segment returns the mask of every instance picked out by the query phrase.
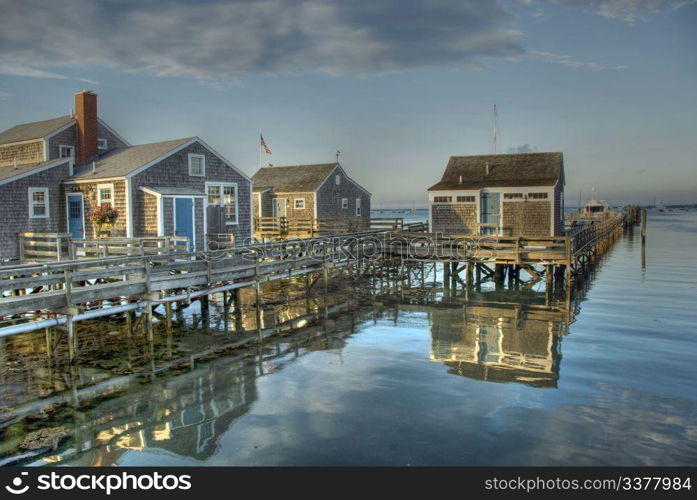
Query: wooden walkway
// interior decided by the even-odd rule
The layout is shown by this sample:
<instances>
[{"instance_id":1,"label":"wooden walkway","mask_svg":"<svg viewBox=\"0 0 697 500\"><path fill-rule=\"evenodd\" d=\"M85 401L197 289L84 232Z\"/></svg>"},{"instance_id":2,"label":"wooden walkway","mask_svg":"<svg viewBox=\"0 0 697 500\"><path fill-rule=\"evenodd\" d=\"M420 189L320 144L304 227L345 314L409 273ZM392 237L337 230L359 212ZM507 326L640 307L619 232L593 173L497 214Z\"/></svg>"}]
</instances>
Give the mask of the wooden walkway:
<instances>
[{"instance_id":1,"label":"wooden walkway","mask_svg":"<svg viewBox=\"0 0 697 500\"><path fill-rule=\"evenodd\" d=\"M138 309L149 311L153 305L178 301L189 301L213 293L230 291L245 287L256 286L258 291L261 282L323 271L326 280L329 268L343 266L363 259L368 254L379 255L379 240L375 237L379 230L325 238L292 240L235 248L219 252L100 258L4 267L0 267L0 284L2 291L0 302L0 316L6 321L17 315L22 319L43 319L0 328L0 336L55 326L67 325L69 329L73 321L98 317Z\"/></svg>"},{"instance_id":2,"label":"wooden walkway","mask_svg":"<svg viewBox=\"0 0 697 500\"><path fill-rule=\"evenodd\" d=\"M465 283L459 276L460 271L467 270L467 286L480 282L482 273L501 279L508 268L509 280L522 269L539 279L546 275L548 290L567 282L567 292L573 275L579 274L611 245L621 231L624 218L620 215L599 224L581 227L564 236L549 238L461 237L375 230L315 238L288 240L228 249L219 252L159 254L109 257L0 267L0 319L5 326L0 327L0 337L50 327L64 327L72 337L72 322L136 310L146 314L146 322L151 323L153 306L180 301L207 300L209 294L224 292L227 300L235 300L235 290L246 287L255 287L258 298L262 282L316 273L327 281L330 269L378 259L403 262L424 261L443 263L445 284ZM476 268L477 282L473 277Z\"/></svg>"}]
</instances>

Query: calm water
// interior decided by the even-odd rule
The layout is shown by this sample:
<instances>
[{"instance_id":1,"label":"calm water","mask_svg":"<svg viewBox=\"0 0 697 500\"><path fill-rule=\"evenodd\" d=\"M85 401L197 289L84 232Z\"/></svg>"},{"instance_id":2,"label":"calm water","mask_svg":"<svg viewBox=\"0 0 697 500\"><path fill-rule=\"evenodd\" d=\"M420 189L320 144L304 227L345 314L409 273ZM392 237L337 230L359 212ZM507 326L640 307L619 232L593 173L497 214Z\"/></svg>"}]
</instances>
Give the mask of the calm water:
<instances>
[{"instance_id":1,"label":"calm water","mask_svg":"<svg viewBox=\"0 0 697 500\"><path fill-rule=\"evenodd\" d=\"M48 463L117 465L330 465L422 465L445 464L480 465L646 465L697 464L697 255L697 215L694 211L650 215L645 269L641 269L639 230L617 242L591 282L569 326L563 313L544 306L535 291L486 295L487 288L473 300L447 299L425 287L399 300L364 301L356 310L340 313L261 348L236 351L149 378L133 378L93 363L79 368L83 378L92 377L97 389L74 395L53 383L46 396L54 403L48 408L25 394L31 381L45 377L45 369L20 370L21 361L6 362L2 422L2 455L8 464L22 455L21 463ZM186 338L200 348L218 341L220 334L197 335L195 324ZM503 301L539 304L517 307L502 305ZM53 442L30 445L48 435L55 435ZM174 349L189 349L181 337Z\"/></svg>"}]
</instances>

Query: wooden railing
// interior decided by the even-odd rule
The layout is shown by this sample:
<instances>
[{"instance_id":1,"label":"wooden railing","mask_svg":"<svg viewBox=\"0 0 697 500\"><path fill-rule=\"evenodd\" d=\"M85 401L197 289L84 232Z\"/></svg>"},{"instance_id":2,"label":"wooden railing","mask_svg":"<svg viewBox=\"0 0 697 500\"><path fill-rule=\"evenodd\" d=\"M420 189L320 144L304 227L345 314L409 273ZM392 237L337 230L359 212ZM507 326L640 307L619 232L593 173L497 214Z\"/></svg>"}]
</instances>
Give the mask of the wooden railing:
<instances>
[{"instance_id":1,"label":"wooden railing","mask_svg":"<svg viewBox=\"0 0 697 500\"><path fill-rule=\"evenodd\" d=\"M185 252L189 251L187 237L155 237L133 238L119 238L73 239L69 233L19 233L18 238L20 262L45 261L58 261L98 257L140 255L160 255Z\"/></svg>"},{"instance_id":2,"label":"wooden railing","mask_svg":"<svg viewBox=\"0 0 697 500\"><path fill-rule=\"evenodd\" d=\"M254 233L257 238L279 238L304 236L305 237L325 236L335 234L344 234L368 229L400 231L403 229L403 218L370 218L354 217L332 218L309 218L265 217L255 217L254 222Z\"/></svg>"},{"instance_id":3,"label":"wooden railing","mask_svg":"<svg viewBox=\"0 0 697 500\"><path fill-rule=\"evenodd\" d=\"M28 232L18 234L19 256L20 261L35 260L53 260L60 261L69 258L70 252L70 241L71 235L68 233L49 233Z\"/></svg>"},{"instance_id":4,"label":"wooden railing","mask_svg":"<svg viewBox=\"0 0 697 500\"><path fill-rule=\"evenodd\" d=\"M0 267L0 317L31 311L43 310L62 311L73 306L89 302L93 304L106 299L142 297L152 293L179 294L191 288L213 286L220 290L249 286L259 279L276 279L289 273L300 274L321 270L324 263L340 266L352 262L366 254L374 255L380 243L373 237L380 232L370 231L328 238L298 239L239 247L221 252L182 253L176 258L166 255L147 255L112 257Z\"/></svg>"},{"instance_id":5,"label":"wooden railing","mask_svg":"<svg viewBox=\"0 0 697 500\"><path fill-rule=\"evenodd\" d=\"M567 240L566 236L548 237L516 237L494 236L448 235L425 233L417 234L409 232L391 234L389 245L390 253L404 257L439 261L444 260L465 261L470 260L525 264L544 263L553 263L562 264L567 262Z\"/></svg>"},{"instance_id":6,"label":"wooden railing","mask_svg":"<svg viewBox=\"0 0 697 500\"><path fill-rule=\"evenodd\" d=\"M584 225L576 227L568 231L567 236L569 240L569 252L573 255L577 255L586 252L588 248L609 235L612 232L623 226L624 218L624 214L615 214L599 222Z\"/></svg>"},{"instance_id":7,"label":"wooden railing","mask_svg":"<svg viewBox=\"0 0 697 500\"><path fill-rule=\"evenodd\" d=\"M206 236L206 250L217 250L230 249L234 247L235 245L234 235L230 233L208 233Z\"/></svg>"},{"instance_id":8,"label":"wooden railing","mask_svg":"<svg viewBox=\"0 0 697 500\"><path fill-rule=\"evenodd\" d=\"M428 232L428 222L414 222L412 223L403 224L403 230L407 232Z\"/></svg>"},{"instance_id":9,"label":"wooden railing","mask_svg":"<svg viewBox=\"0 0 697 500\"><path fill-rule=\"evenodd\" d=\"M168 237L117 238L75 239L70 239L70 259L117 256L144 255L164 255L172 253L181 253L189 251L188 237L172 236Z\"/></svg>"}]
</instances>

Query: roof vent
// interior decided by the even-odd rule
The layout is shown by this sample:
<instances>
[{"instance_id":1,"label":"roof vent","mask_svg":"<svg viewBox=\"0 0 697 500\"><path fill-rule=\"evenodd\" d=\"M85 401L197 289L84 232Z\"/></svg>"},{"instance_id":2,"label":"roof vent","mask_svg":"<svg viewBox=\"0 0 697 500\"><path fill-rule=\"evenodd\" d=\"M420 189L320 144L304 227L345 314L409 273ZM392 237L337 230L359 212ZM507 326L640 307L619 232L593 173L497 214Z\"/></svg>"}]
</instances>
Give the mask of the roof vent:
<instances>
[{"instance_id":1,"label":"roof vent","mask_svg":"<svg viewBox=\"0 0 697 500\"><path fill-rule=\"evenodd\" d=\"M462 175L460 175L459 178L459 184L462 184Z\"/></svg>"},{"instance_id":2,"label":"roof vent","mask_svg":"<svg viewBox=\"0 0 697 500\"><path fill-rule=\"evenodd\" d=\"M15 155L14 160L14 169L16 170L18 168L17 165L17 158Z\"/></svg>"},{"instance_id":3,"label":"roof vent","mask_svg":"<svg viewBox=\"0 0 697 500\"><path fill-rule=\"evenodd\" d=\"M92 171L93 175L96 175L96 161L93 161L92 164Z\"/></svg>"},{"instance_id":4,"label":"roof vent","mask_svg":"<svg viewBox=\"0 0 697 500\"><path fill-rule=\"evenodd\" d=\"M488 160L485 165L485 175L487 175L488 176L490 172L490 168L488 162Z\"/></svg>"}]
</instances>

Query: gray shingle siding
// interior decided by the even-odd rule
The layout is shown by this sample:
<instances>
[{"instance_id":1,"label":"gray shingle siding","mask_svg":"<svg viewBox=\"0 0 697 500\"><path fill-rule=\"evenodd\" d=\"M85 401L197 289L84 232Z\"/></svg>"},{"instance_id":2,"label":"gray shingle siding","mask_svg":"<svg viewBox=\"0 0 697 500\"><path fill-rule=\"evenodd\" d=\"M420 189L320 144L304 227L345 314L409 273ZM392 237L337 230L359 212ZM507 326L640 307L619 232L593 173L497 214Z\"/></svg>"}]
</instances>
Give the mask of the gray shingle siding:
<instances>
[{"instance_id":1,"label":"gray shingle siding","mask_svg":"<svg viewBox=\"0 0 697 500\"><path fill-rule=\"evenodd\" d=\"M133 225L135 237L142 236L139 229L145 227L144 216L144 199L140 187L170 187L175 186L192 188L205 194L205 182L222 182L237 183L238 224L226 226L234 236L236 242L241 242L251 237L251 182L241 174L228 166L219 158L197 141L131 178ZM190 153L205 155L205 177L190 176L188 169L188 157ZM196 199L196 235L197 245L200 250L204 239L203 217L204 200ZM164 215L165 235L174 234L171 222L173 215L171 198L164 197L171 202L165 204Z\"/></svg>"},{"instance_id":2,"label":"gray shingle siding","mask_svg":"<svg viewBox=\"0 0 697 500\"><path fill-rule=\"evenodd\" d=\"M338 167L320 187L317 192L317 218L335 218L356 217L356 199L361 198L361 217L366 218L370 218L370 195L358 185L347 177L344 171ZM341 202L342 198L347 198L348 202L348 209L341 209ZM341 177L340 184L336 185L335 176L338 173Z\"/></svg>"},{"instance_id":3,"label":"gray shingle siding","mask_svg":"<svg viewBox=\"0 0 697 500\"><path fill-rule=\"evenodd\" d=\"M16 158L17 164L37 163L43 161L43 140L34 141L17 144L0 145L0 167L9 166L13 166Z\"/></svg>"},{"instance_id":4,"label":"gray shingle siding","mask_svg":"<svg viewBox=\"0 0 697 500\"><path fill-rule=\"evenodd\" d=\"M100 123L98 121L98 139L107 139L107 150L109 150L118 147L127 147L128 145L119 138Z\"/></svg>"},{"instance_id":5,"label":"gray shingle siding","mask_svg":"<svg viewBox=\"0 0 697 500\"><path fill-rule=\"evenodd\" d=\"M96 236L94 227L90 219L94 208L97 206L98 186L101 184L109 184L113 185L113 198L114 202L113 206L118 212L118 217L111 231L111 236L118 237L126 237L127 217L125 190L125 180L107 180L101 179L91 183L84 183L66 184L63 191L67 194L74 193L82 193L84 202L85 233L85 237L92 238Z\"/></svg>"},{"instance_id":6,"label":"gray shingle siding","mask_svg":"<svg viewBox=\"0 0 697 500\"><path fill-rule=\"evenodd\" d=\"M60 145L69 145L73 147L73 151L76 152L76 146L77 142L76 135L76 126L72 125L64 130L49 138L48 141L48 152L49 154L48 159L54 159L60 157L59 149Z\"/></svg>"},{"instance_id":7,"label":"gray shingle siding","mask_svg":"<svg viewBox=\"0 0 697 500\"><path fill-rule=\"evenodd\" d=\"M69 175L69 166L66 159L66 163L0 186L0 198L3 203L3 222L0 226L0 260L17 259L19 256L18 241L17 234L24 232L66 232L66 222L65 201L60 181ZM49 188L49 218L29 218L29 198L28 191L29 187Z\"/></svg>"}]
</instances>

